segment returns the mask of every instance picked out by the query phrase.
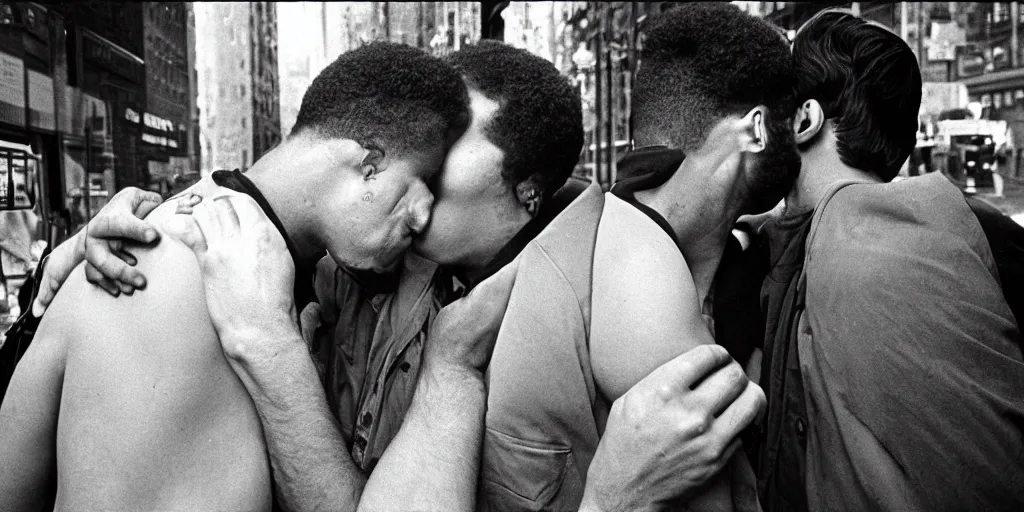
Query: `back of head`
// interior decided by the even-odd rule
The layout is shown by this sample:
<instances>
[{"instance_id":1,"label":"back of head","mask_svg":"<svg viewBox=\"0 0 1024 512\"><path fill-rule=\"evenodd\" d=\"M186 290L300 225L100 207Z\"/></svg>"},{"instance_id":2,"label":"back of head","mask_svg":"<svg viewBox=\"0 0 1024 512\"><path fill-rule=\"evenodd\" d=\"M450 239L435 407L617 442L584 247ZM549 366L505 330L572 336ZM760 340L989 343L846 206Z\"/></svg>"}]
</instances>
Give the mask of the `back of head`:
<instances>
[{"instance_id":1,"label":"back of head","mask_svg":"<svg viewBox=\"0 0 1024 512\"><path fill-rule=\"evenodd\" d=\"M482 41L453 53L448 59L466 80L470 86L501 106L485 130L488 140L504 152L502 176L511 187L531 179L547 200L565 183L578 161L583 144L582 107L578 93L567 78L561 75L552 63L527 51L494 41Z\"/></svg>"},{"instance_id":2,"label":"back of head","mask_svg":"<svg viewBox=\"0 0 1024 512\"><path fill-rule=\"evenodd\" d=\"M441 143L451 143L468 125L470 117L468 93L460 76L451 66L419 49L395 43L375 42L342 54L316 77L304 95L292 133L296 135L313 134L320 137L349 139L381 149L387 154L405 154L427 151Z\"/></svg>"},{"instance_id":3,"label":"back of head","mask_svg":"<svg viewBox=\"0 0 1024 512\"><path fill-rule=\"evenodd\" d=\"M848 12L829 10L818 14L802 27L795 38L793 50L797 76L797 100L802 101L813 99L818 101L826 119L831 119L839 155L843 163L851 167L876 174L885 181L892 181L915 147L922 90L922 79L916 56L901 38L882 26L861 19Z\"/></svg>"},{"instance_id":4,"label":"back of head","mask_svg":"<svg viewBox=\"0 0 1024 512\"><path fill-rule=\"evenodd\" d=\"M759 105L768 108L765 122L769 143L762 155L762 177L780 199L778 188L788 188L799 169L800 161L796 150L791 122L795 109L792 54L783 36L767 22L743 12L730 3L688 3L660 13L648 22L632 102L635 139L638 145L659 144L690 151L703 146L712 127L727 116L745 114Z\"/></svg>"}]
</instances>

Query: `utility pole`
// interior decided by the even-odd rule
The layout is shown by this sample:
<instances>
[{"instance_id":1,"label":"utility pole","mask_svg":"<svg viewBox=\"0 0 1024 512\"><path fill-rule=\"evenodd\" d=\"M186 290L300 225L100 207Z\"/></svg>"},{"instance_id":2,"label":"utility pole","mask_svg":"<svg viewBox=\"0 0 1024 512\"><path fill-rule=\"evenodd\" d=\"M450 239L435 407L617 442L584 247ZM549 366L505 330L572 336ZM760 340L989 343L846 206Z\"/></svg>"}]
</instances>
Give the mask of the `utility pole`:
<instances>
[{"instance_id":1,"label":"utility pole","mask_svg":"<svg viewBox=\"0 0 1024 512\"><path fill-rule=\"evenodd\" d=\"M602 83L603 76L601 34L599 24L597 31L589 30L592 34L593 54L595 56L594 79L595 86L594 93L595 116L596 120L593 132L593 139L595 147L594 166L594 178L603 188L608 184L603 178L602 162L603 164L601 141L602 143L603 121L604 115L602 94L603 90ZM587 2L591 11L587 15L592 22L588 24L588 28L600 22L600 10L603 5L599 2Z\"/></svg>"},{"instance_id":2,"label":"utility pole","mask_svg":"<svg viewBox=\"0 0 1024 512\"><path fill-rule=\"evenodd\" d=\"M908 25L909 21L909 2L900 2L900 36L903 40L909 44L909 29Z\"/></svg>"},{"instance_id":3,"label":"utility pole","mask_svg":"<svg viewBox=\"0 0 1024 512\"><path fill-rule=\"evenodd\" d=\"M1011 39L1010 46L1011 64L1013 68L1017 68L1019 64L1019 41L1018 37L1019 11L1019 6L1017 2L1010 2Z\"/></svg>"},{"instance_id":4,"label":"utility pole","mask_svg":"<svg viewBox=\"0 0 1024 512\"><path fill-rule=\"evenodd\" d=\"M548 29L548 35L547 33L549 52L551 58L551 62L554 63L557 61L556 55L557 51L556 40L556 6L555 2L549 2L550 7Z\"/></svg>"},{"instance_id":5,"label":"utility pole","mask_svg":"<svg viewBox=\"0 0 1024 512\"><path fill-rule=\"evenodd\" d=\"M456 51L460 50L461 46L461 25L462 19L461 2L454 2L455 6L455 15L454 26L452 27L454 36L454 46L453 50Z\"/></svg>"},{"instance_id":6,"label":"utility pole","mask_svg":"<svg viewBox=\"0 0 1024 512\"><path fill-rule=\"evenodd\" d=\"M919 66L923 73L926 60L924 52L924 38L925 34L924 25L924 2L917 2L918 11L917 16L918 27L917 34L917 44Z\"/></svg>"}]
</instances>

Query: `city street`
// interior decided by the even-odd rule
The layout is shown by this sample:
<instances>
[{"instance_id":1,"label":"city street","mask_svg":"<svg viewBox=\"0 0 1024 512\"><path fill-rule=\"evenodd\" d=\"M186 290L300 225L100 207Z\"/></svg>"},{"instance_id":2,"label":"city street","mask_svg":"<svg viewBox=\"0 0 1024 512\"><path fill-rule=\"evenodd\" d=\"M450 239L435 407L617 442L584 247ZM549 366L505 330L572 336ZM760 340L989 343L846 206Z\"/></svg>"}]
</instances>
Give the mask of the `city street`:
<instances>
[{"instance_id":1,"label":"city street","mask_svg":"<svg viewBox=\"0 0 1024 512\"><path fill-rule=\"evenodd\" d=\"M1019 224L1024 225L1024 180L1008 178L1004 180L1004 192L1003 197L996 197L992 188L985 188L979 189L977 196L998 209L1015 220Z\"/></svg>"},{"instance_id":2,"label":"city street","mask_svg":"<svg viewBox=\"0 0 1024 512\"><path fill-rule=\"evenodd\" d=\"M996 196L993 187L979 187L976 196L1004 213L1012 218L1019 224L1024 226L1024 179L1016 178L1004 178L1004 188L1002 197ZM963 183L958 184L963 190Z\"/></svg>"}]
</instances>

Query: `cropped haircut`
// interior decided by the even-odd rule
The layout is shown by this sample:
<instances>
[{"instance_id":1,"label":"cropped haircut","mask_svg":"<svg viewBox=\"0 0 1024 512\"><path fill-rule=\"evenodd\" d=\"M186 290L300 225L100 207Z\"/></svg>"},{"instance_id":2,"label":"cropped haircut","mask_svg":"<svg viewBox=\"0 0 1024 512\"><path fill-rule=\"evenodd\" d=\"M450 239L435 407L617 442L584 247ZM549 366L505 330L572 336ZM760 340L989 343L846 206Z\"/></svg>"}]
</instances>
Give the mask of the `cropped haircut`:
<instances>
[{"instance_id":1,"label":"cropped haircut","mask_svg":"<svg viewBox=\"0 0 1024 512\"><path fill-rule=\"evenodd\" d=\"M922 78L916 57L909 46L898 36L882 26L866 21L848 12L829 9L820 13L805 24L798 32L793 45L797 79L797 99L802 102L813 98L819 102L826 118L832 120L839 156L843 163L857 169L876 174L885 181L891 181L914 149L922 94Z\"/></svg>"},{"instance_id":2,"label":"cropped haircut","mask_svg":"<svg viewBox=\"0 0 1024 512\"><path fill-rule=\"evenodd\" d=\"M404 155L432 150L439 144L449 144L467 128L470 119L468 94L464 83L458 73L442 60L410 46L386 42L374 42L342 54L316 77L304 95L292 134L313 133L320 137L349 139L381 149L386 154Z\"/></svg>"},{"instance_id":3,"label":"cropped haircut","mask_svg":"<svg viewBox=\"0 0 1024 512\"><path fill-rule=\"evenodd\" d=\"M644 31L645 37L633 98L633 122L638 138L659 139L686 151L700 147L715 124L728 115L742 115L758 105L764 105L768 111L765 121L770 141L787 144L793 140L791 121L795 111L792 55L783 36L767 22L745 13L730 3L685 3L652 17Z\"/></svg>"},{"instance_id":4,"label":"cropped haircut","mask_svg":"<svg viewBox=\"0 0 1024 512\"><path fill-rule=\"evenodd\" d=\"M543 198L547 200L565 183L578 161L583 146L582 105L579 95L567 77L561 75L552 63L525 50L494 41L482 41L451 54L448 61L461 73L470 88L499 103L499 108L484 131L487 139L504 152L502 177L513 189L521 181L531 179L540 186Z\"/></svg>"},{"instance_id":5,"label":"cropped haircut","mask_svg":"<svg viewBox=\"0 0 1024 512\"><path fill-rule=\"evenodd\" d=\"M666 143L687 152L703 146L712 128L725 117L743 115L760 105L766 108L764 123L768 138L765 149L754 157L758 164L745 210L752 212L770 208L784 197L800 173L800 157L795 143L792 122L796 109L793 59L787 40L769 23L746 13L730 3L689 3L664 11L652 18L644 31L646 37L636 78L632 107L635 138L640 142Z\"/></svg>"}]
</instances>

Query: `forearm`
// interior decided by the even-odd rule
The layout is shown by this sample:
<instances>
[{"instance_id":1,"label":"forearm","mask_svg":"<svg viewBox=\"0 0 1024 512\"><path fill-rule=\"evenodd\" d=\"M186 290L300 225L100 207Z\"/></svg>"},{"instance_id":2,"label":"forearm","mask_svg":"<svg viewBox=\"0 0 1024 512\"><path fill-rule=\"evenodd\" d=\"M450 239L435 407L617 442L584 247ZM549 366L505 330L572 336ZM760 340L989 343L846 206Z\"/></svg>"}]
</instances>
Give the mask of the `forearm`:
<instances>
[{"instance_id":1,"label":"forearm","mask_svg":"<svg viewBox=\"0 0 1024 512\"><path fill-rule=\"evenodd\" d=\"M430 510L470 511L474 509L486 406L486 388L479 372L428 363L424 366L413 401L401 429L379 462L367 485L359 510L369 511L406 510L413 502L419 509Z\"/></svg>"},{"instance_id":2,"label":"forearm","mask_svg":"<svg viewBox=\"0 0 1024 512\"><path fill-rule=\"evenodd\" d=\"M277 350L259 350L267 355L246 354L243 348L229 360L253 399L260 417L270 456L278 498L287 510L355 510L366 479L351 460L336 422L329 409L326 398L315 368L301 337L297 333L271 343Z\"/></svg>"}]
</instances>

